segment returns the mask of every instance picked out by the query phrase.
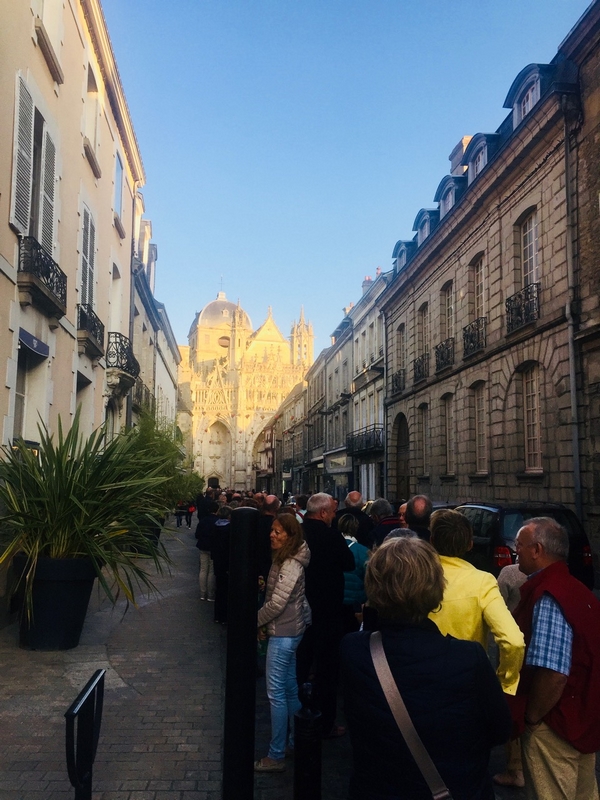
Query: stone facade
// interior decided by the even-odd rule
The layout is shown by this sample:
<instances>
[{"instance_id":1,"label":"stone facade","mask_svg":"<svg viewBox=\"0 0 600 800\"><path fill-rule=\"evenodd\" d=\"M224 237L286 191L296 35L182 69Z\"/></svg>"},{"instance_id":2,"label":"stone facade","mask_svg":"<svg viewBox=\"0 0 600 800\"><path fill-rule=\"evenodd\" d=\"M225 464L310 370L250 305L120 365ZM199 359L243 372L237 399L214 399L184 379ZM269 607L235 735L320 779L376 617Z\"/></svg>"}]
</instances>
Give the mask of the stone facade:
<instances>
[{"instance_id":1,"label":"stone facade","mask_svg":"<svg viewBox=\"0 0 600 800\"><path fill-rule=\"evenodd\" d=\"M179 417L179 425L192 456L195 470L205 477L208 485L241 489L254 487L259 466L257 462L257 440L260 433L293 387L299 382L312 362L313 340L312 326L305 321L302 313L299 322L293 324L289 341L278 330L269 310L266 321L254 333L248 315L239 305L229 302L223 292L219 292L216 300L208 304L195 318L188 336L189 345L180 347L182 358L179 374L179 383L182 408Z\"/></svg>"}]
</instances>

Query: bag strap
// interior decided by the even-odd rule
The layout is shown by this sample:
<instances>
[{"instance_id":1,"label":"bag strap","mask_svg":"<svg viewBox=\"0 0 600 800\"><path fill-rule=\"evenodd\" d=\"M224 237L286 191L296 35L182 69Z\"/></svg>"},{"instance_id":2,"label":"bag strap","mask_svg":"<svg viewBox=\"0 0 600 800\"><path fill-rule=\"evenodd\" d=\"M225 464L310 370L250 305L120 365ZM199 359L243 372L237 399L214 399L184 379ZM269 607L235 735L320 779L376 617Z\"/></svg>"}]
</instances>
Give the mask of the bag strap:
<instances>
[{"instance_id":1,"label":"bag strap","mask_svg":"<svg viewBox=\"0 0 600 800\"><path fill-rule=\"evenodd\" d=\"M376 673L395 720L408 747L432 794L433 800L452 800L452 796L447 788L415 728L410 717L392 674L383 648L381 631L374 631L370 637L370 651Z\"/></svg>"}]
</instances>

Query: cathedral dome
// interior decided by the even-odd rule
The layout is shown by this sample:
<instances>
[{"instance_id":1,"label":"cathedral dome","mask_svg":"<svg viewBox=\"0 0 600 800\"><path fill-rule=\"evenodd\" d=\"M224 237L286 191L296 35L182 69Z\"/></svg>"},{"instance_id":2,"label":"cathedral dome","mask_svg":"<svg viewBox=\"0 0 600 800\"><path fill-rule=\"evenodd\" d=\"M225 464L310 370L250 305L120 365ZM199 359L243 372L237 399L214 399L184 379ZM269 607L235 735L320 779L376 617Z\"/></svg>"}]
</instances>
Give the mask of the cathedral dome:
<instances>
[{"instance_id":1,"label":"cathedral dome","mask_svg":"<svg viewBox=\"0 0 600 800\"><path fill-rule=\"evenodd\" d=\"M250 319L246 312L234 303L227 300L224 292L219 292L216 300L208 303L200 313L198 319L198 327L216 328L223 327L229 328L234 319L234 315L237 310L241 315L241 324L249 330L253 330Z\"/></svg>"}]
</instances>

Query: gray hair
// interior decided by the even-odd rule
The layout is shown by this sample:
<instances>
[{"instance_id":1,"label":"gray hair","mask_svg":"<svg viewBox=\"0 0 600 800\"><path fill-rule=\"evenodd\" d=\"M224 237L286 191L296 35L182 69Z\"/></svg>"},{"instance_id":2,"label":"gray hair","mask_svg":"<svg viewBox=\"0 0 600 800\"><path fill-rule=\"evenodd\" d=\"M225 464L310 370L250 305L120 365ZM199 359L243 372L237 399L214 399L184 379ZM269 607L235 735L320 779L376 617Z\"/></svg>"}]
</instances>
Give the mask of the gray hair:
<instances>
[{"instance_id":1,"label":"gray hair","mask_svg":"<svg viewBox=\"0 0 600 800\"><path fill-rule=\"evenodd\" d=\"M542 545L546 554L562 560L567 560L569 552L569 538L566 529L555 520L549 517L535 517L525 521L523 527L531 527L533 535L533 541Z\"/></svg>"},{"instance_id":2,"label":"gray hair","mask_svg":"<svg viewBox=\"0 0 600 800\"><path fill-rule=\"evenodd\" d=\"M386 535L383 540L385 542L391 539L396 538L419 538L417 533L408 528L395 528Z\"/></svg>"},{"instance_id":3,"label":"gray hair","mask_svg":"<svg viewBox=\"0 0 600 800\"><path fill-rule=\"evenodd\" d=\"M371 516L375 516L381 518L393 516L394 512L392 506L387 500L383 498L379 498L374 501L371 507L369 512Z\"/></svg>"},{"instance_id":4,"label":"gray hair","mask_svg":"<svg viewBox=\"0 0 600 800\"><path fill-rule=\"evenodd\" d=\"M326 493L321 492L312 495L307 501L306 510L306 514L318 514L323 510L328 509L332 500L332 496Z\"/></svg>"}]
</instances>

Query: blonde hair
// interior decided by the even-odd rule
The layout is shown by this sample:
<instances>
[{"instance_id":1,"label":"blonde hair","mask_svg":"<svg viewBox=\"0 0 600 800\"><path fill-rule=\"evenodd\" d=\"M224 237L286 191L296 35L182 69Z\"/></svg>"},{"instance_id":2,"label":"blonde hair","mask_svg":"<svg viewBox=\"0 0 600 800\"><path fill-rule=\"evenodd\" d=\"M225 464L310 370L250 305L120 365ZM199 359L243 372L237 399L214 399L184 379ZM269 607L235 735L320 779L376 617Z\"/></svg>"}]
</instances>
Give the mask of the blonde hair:
<instances>
[{"instance_id":1,"label":"blonde hair","mask_svg":"<svg viewBox=\"0 0 600 800\"><path fill-rule=\"evenodd\" d=\"M420 622L427 618L428 614L440 605L443 596L445 581L442 568L438 556L430 544L420 539L400 537L386 541L375 551L367 564L365 582L368 604L376 608L381 618L393 621Z\"/></svg>"}]
</instances>

